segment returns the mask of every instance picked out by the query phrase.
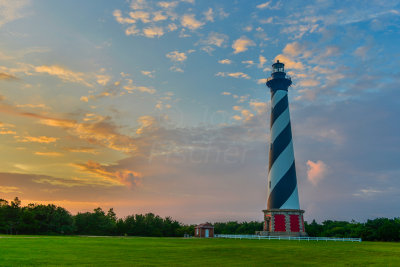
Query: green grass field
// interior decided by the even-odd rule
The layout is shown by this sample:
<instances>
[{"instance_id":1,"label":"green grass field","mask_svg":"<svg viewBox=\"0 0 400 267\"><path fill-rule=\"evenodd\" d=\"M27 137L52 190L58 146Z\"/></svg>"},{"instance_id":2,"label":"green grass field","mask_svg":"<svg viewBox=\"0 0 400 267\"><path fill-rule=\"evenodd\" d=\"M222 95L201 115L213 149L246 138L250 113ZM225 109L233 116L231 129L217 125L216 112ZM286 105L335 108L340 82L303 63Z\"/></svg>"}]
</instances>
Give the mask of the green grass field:
<instances>
[{"instance_id":1,"label":"green grass field","mask_svg":"<svg viewBox=\"0 0 400 267\"><path fill-rule=\"evenodd\" d=\"M322 242L263 240L193 239L169 238L77 237L56 237L38 236L12 237L0 236L0 266L43 265L62 265L125 266L129 265L142 266L162 265L167 266L240 266L281 265L288 266L295 265L355 265L400 266L400 243L364 242L360 243L338 242Z\"/></svg>"}]
</instances>

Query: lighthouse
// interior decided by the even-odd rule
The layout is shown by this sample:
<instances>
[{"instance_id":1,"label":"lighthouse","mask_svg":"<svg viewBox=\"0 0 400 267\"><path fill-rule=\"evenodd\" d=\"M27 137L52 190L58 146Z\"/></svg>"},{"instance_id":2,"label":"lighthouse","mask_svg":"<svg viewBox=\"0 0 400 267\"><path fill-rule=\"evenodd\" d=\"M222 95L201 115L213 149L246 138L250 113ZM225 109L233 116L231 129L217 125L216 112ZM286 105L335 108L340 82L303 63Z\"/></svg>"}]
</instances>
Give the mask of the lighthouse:
<instances>
[{"instance_id":1,"label":"lighthouse","mask_svg":"<svg viewBox=\"0 0 400 267\"><path fill-rule=\"evenodd\" d=\"M261 235L305 236L304 223L303 215L304 211L300 209L298 191L293 145L288 98L288 89L292 83L291 79L286 73L284 69L284 64L278 61L272 65L272 70L271 77L267 79L266 85L270 88L271 96L270 138L268 175L267 182L267 209L263 210L264 214L264 228Z\"/></svg>"}]
</instances>

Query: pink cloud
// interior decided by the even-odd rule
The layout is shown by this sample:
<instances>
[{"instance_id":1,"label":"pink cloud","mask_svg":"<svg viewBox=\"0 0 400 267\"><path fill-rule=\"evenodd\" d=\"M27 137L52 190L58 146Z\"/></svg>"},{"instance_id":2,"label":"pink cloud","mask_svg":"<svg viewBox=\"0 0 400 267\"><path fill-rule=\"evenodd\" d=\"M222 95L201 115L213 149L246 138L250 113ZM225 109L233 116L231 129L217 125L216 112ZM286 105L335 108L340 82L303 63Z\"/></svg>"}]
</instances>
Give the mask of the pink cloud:
<instances>
[{"instance_id":1,"label":"pink cloud","mask_svg":"<svg viewBox=\"0 0 400 267\"><path fill-rule=\"evenodd\" d=\"M308 170L307 171L307 179L315 186L323 179L324 179L326 175L328 170L328 166L323 162L320 160L314 162L310 160L308 160L307 163Z\"/></svg>"}]
</instances>

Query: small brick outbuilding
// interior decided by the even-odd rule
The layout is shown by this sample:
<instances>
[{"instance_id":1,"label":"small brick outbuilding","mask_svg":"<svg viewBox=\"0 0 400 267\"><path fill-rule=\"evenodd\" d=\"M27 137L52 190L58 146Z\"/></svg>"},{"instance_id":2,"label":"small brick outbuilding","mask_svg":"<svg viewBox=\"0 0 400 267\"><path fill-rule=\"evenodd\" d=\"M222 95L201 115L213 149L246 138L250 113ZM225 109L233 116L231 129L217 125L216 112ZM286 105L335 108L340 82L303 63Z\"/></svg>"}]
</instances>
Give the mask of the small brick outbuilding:
<instances>
[{"instance_id":1,"label":"small brick outbuilding","mask_svg":"<svg viewBox=\"0 0 400 267\"><path fill-rule=\"evenodd\" d=\"M195 237L206 237L204 238L214 237L214 227L212 224L208 223L203 223L205 224L200 224L196 226L194 230L195 230Z\"/></svg>"}]
</instances>

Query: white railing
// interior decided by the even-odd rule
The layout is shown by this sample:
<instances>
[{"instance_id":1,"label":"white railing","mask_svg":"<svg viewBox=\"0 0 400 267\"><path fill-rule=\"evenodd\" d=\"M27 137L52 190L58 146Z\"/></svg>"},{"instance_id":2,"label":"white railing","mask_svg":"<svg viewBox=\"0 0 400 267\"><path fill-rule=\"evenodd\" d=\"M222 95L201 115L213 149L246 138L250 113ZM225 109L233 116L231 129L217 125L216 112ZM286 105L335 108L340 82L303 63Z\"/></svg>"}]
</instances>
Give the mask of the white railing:
<instances>
[{"instance_id":1,"label":"white railing","mask_svg":"<svg viewBox=\"0 0 400 267\"><path fill-rule=\"evenodd\" d=\"M260 239L275 240L283 240L314 241L332 241L351 242L360 242L363 240L360 238L349 238L327 237L304 237L282 236L271 236L249 235L233 235L219 234L215 234L214 237L216 238L220 238L241 239L257 239L262 240Z\"/></svg>"}]
</instances>

